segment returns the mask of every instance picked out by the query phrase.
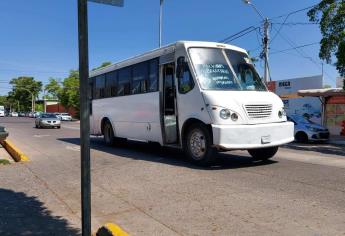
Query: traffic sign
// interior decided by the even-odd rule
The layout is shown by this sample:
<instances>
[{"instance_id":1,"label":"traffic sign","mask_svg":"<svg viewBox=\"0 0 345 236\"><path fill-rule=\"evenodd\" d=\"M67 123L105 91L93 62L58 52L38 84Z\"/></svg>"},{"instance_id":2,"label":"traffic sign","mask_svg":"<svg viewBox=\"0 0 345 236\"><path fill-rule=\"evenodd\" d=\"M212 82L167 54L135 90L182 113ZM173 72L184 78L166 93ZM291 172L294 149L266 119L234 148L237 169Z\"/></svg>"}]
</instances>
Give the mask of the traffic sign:
<instances>
[{"instance_id":1,"label":"traffic sign","mask_svg":"<svg viewBox=\"0 0 345 236\"><path fill-rule=\"evenodd\" d=\"M88 1L97 3L110 5L122 7L124 6L124 0L88 0Z\"/></svg>"}]
</instances>

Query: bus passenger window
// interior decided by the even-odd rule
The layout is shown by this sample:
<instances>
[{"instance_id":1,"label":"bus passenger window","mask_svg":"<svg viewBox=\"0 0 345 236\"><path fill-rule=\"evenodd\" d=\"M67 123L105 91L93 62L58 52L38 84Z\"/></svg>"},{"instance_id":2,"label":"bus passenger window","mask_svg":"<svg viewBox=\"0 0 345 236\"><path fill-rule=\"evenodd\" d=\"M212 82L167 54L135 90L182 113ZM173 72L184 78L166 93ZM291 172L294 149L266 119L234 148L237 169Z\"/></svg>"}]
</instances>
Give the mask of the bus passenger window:
<instances>
[{"instance_id":1,"label":"bus passenger window","mask_svg":"<svg viewBox=\"0 0 345 236\"><path fill-rule=\"evenodd\" d=\"M133 72L132 81L131 94L136 94L145 93L146 91L146 87L144 86L143 85L148 78L148 66L147 62L142 62L144 63L140 63L133 66Z\"/></svg>"},{"instance_id":2,"label":"bus passenger window","mask_svg":"<svg viewBox=\"0 0 345 236\"><path fill-rule=\"evenodd\" d=\"M95 78L96 95L95 99L104 98L105 96L105 75L100 75Z\"/></svg>"},{"instance_id":3,"label":"bus passenger window","mask_svg":"<svg viewBox=\"0 0 345 236\"><path fill-rule=\"evenodd\" d=\"M106 74L106 93L105 97L114 97L116 96L116 92L117 88L116 89L117 83L117 72L115 71L111 72Z\"/></svg>"},{"instance_id":4,"label":"bus passenger window","mask_svg":"<svg viewBox=\"0 0 345 236\"><path fill-rule=\"evenodd\" d=\"M121 69L118 74L118 87L117 96L122 96L131 94L130 93L130 88L131 72L130 67L126 67L128 68Z\"/></svg>"},{"instance_id":5,"label":"bus passenger window","mask_svg":"<svg viewBox=\"0 0 345 236\"><path fill-rule=\"evenodd\" d=\"M190 70L187 62L184 62L183 69L183 74L181 78L178 78L178 87L179 93L183 94L187 93L193 89L194 88L194 84L192 76L190 72Z\"/></svg>"},{"instance_id":6,"label":"bus passenger window","mask_svg":"<svg viewBox=\"0 0 345 236\"><path fill-rule=\"evenodd\" d=\"M149 85L148 92L154 92L158 91L158 71L159 73L158 59L154 59L149 62Z\"/></svg>"}]
</instances>

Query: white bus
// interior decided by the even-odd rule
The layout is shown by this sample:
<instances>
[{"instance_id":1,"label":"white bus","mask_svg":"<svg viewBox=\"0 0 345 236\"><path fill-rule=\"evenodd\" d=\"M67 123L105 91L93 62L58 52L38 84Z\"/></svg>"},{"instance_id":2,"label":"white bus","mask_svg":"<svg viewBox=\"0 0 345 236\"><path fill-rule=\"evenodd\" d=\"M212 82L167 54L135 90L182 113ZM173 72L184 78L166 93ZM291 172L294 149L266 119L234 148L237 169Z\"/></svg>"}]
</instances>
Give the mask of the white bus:
<instances>
[{"instance_id":1,"label":"white bus","mask_svg":"<svg viewBox=\"0 0 345 236\"><path fill-rule=\"evenodd\" d=\"M105 143L109 145L119 138L148 142L156 142L164 146L174 147L183 149L189 158L197 164L208 165L216 159L215 150L247 150L254 158L264 160L273 157L278 150L278 146L293 141L293 124L287 120L281 99L273 93L269 92L256 71L246 51L240 48L225 44L206 42L179 41L172 44L92 72L90 76L91 98L91 134L96 135L103 135Z\"/></svg>"},{"instance_id":2,"label":"white bus","mask_svg":"<svg viewBox=\"0 0 345 236\"><path fill-rule=\"evenodd\" d=\"M0 108L0 117L4 117L5 115L5 110L4 106L1 105Z\"/></svg>"}]
</instances>

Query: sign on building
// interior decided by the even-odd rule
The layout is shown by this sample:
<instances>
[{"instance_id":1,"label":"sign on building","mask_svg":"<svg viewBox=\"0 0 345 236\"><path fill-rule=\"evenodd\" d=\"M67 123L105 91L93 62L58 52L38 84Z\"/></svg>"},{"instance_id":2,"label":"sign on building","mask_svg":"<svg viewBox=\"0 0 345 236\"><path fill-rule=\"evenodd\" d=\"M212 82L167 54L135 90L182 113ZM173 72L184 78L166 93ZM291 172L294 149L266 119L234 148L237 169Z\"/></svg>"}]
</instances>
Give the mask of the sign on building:
<instances>
[{"instance_id":1,"label":"sign on building","mask_svg":"<svg viewBox=\"0 0 345 236\"><path fill-rule=\"evenodd\" d=\"M321 102L318 98L312 97L301 97L297 95L298 90L315 89L319 89L323 88L323 79L322 74L318 76L305 77L283 80L273 81L269 82L268 86L270 90L280 96L283 101L285 109L288 115L298 114L307 118L316 123L321 123L321 113L322 107Z\"/></svg>"}]
</instances>

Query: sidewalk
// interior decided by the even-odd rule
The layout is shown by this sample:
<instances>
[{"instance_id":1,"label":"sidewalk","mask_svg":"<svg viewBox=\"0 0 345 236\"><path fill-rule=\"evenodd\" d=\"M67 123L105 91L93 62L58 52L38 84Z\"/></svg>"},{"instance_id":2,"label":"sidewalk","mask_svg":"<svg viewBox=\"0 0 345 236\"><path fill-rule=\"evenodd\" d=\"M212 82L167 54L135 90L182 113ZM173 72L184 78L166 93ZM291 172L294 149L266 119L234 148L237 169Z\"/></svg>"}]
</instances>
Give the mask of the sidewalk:
<instances>
[{"instance_id":1,"label":"sidewalk","mask_svg":"<svg viewBox=\"0 0 345 236\"><path fill-rule=\"evenodd\" d=\"M331 135L330 138L329 142L330 144L341 145L345 145L345 136L335 135Z\"/></svg>"}]
</instances>

